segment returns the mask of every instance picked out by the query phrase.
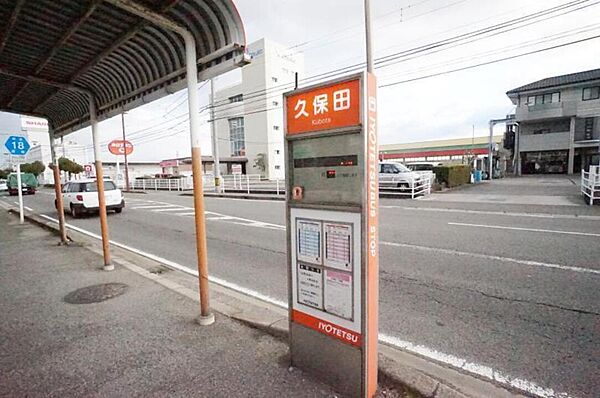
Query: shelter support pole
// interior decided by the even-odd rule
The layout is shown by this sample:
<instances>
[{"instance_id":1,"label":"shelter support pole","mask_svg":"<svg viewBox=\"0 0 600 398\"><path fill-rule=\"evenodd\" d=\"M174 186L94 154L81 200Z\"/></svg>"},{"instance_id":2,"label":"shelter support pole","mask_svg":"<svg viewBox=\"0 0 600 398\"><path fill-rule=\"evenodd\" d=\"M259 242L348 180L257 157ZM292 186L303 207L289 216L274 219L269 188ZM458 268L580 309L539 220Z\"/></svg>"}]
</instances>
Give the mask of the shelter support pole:
<instances>
[{"instance_id":1,"label":"shelter support pole","mask_svg":"<svg viewBox=\"0 0 600 398\"><path fill-rule=\"evenodd\" d=\"M59 228L61 244L65 245L68 244L65 223L64 209L62 195L61 183L58 159L56 155L55 140L52 133L52 129L50 121L48 122L49 128L52 168L53 172L55 196L56 200L56 207L59 224Z\"/></svg>"},{"instance_id":2,"label":"shelter support pole","mask_svg":"<svg viewBox=\"0 0 600 398\"><path fill-rule=\"evenodd\" d=\"M104 263L103 269L106 271L110 271L114 270L114 266L111 261L108 230L106 206L104 189L104 185L102 164L100 152L97 115L95 99L93 95L89 95L89 105L90 121L92 133L94 157L95 162L96 176L98 196L102 243Z\"/></svg>"},{"instance_id":3,"label":"shelter support pole","mask_svg":"<svg viewBox=\"0 0 600 398\"><path fill-rule=\"evenodd\" d=\"M215 319L213 314L210 309L209 300L209 289L207 257L207 247L205 221L205 214L203 192L203 181L201 160L199 108L197 85L197 81L196 46L194 38L189 32L182 33L185 44L188 99L191 143L194 199L196 239L199 280L200 308L200 315L197 320L200 325L209 325L213 323Z\"/></svg>"}]
</instances>

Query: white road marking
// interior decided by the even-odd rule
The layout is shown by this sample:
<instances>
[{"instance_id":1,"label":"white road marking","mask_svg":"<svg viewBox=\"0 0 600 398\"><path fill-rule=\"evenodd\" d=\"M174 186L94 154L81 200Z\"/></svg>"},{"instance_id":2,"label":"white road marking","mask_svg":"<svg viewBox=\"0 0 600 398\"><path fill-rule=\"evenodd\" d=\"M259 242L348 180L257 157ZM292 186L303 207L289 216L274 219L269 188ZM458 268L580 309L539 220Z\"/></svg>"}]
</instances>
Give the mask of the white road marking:
<instances>
[{"instance_id":1,"label":"white road marking","mask_svg":"<svg viewBox=\"0 0 600 398\"><path fill-rule=\"evenodd\" d=\"M553 219L562 219L593 220L600 221L600 216L584 215L551 214L541 213L530 213L512 212L490 211L459 209L437 208L404 206L388 205L381 205L380 208L385 209L397 209L414 211L433 212L461 213L468 214L495 215L501 216L520 217L542 218Z\"/></svg>"},{"instance_id":2,"label":"white road marking","mask_svg":"<svg viewBox=\"0 0 600 398\"><path fill-rule=\"evenodd\" d=\"M167 207L168 206L164 205L160 204L162 205L146 205L133 207L130 209L135 210L144 210L159 209L163 209ZM176 205L167 205L170 207L175 207L181 209L181 207Z\"/></svg>"},{"instance_id":3,"label":"white road marking","mask_svg":"<svg viewBox=\"0 0 600 398\"><path fill-rule=\"evenodd\" d=\"M195 212L189 212L185 213L178 213L174 215L181 216L194 216L195 214Z\"/></svg>"},{"instance_id":4,"label":"white road marking","mask_svg":"<svg viewBox=\"0 0 600 398\"><path fill-rule=\"evenodd\" d=\"M488 260L492 260L515 263L530 266L557 269L581 273L586 273L600 275L600 270L556 264L528 260L524 260L506 257L459 251L455 250L424 246L401 243L381 241L381 245L399 247L431 252L478 258Z\"/></svg>"},{"instance_id":5,"label":"white road marking","mask_svg":"<svg viewBox=\"0 0 600 398\"><path fill-rule=\"evenodd\" d=\"M519 378L512 377L487 366L470 362L462 358L440 352L422 345L403 340L395 336L391 336L381 332L378 337L381 342L448 365L493 381L545 398L574 398L568 394L563 392L558 393L552 389L543 387L533 382ZM251 289L246 288L219 278L209 276L209 280L214 283L264 301L282 308L288 309L287 303ZM111 244L161 263L169 267L197 277L199 272L164 258L155 255L111 240ZM101 236L66 223L66 227L101 241ZM46 215L40 215L44 218L57 223L58 221Z\"/></svg>"},{"instance_id":6,"label":"white road marking","mask_svg":"<svg viewBox=\"0 0 600 398\"><path fill-rule=\"evenodd\" d=\"M180 211L185 211L194 210L191 208L181 206L183 207L167 208L163 208L152 210L150 211L155 212L161 212Z\"/></svg>"},{"instance_id":7,"label":"white road marking","mask_svg":"<svg viewBox=\"0 0 600 398\"><path fill-rule=\"evenodd\" d=\"M24 207L25 209L29 211L33 211L33 209L29 207L25 206Z\"/></svg>"},{"instance_id":8,"label":"white road marking","mask_svg":"<svg viewBox=\"0 0 600 398\"><path fill-rule=\"evenodd\" d=\"M600 233L593 233L573 231L550 230L546 229L527 228L517 227L513 227L493 225L463 223L447 222L448 225L462 226L473 227L479 227L484 228L497 229L514 230L547 233L574 235L583 236L600 237Z\"/></svg>"}]
</instances>

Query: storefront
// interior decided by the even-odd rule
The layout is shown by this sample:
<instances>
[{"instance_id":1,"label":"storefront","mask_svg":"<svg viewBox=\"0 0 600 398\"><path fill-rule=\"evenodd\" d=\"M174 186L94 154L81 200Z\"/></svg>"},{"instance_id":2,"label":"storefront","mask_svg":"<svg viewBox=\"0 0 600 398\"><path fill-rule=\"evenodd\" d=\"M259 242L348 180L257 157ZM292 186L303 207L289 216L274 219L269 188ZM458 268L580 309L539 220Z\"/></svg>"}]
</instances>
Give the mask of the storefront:
<instances>
[{"instance_id":1,"label":"storefront","mask_svg":"<svg viewBox=\"0 0 600 398\"><path fill-rule=\"evenodd\" d=\"M521 153L522 174L563 174L567 173L568 167L568 150L558 150L554 151L524 152Z\"/></svg>"}]
</instances>

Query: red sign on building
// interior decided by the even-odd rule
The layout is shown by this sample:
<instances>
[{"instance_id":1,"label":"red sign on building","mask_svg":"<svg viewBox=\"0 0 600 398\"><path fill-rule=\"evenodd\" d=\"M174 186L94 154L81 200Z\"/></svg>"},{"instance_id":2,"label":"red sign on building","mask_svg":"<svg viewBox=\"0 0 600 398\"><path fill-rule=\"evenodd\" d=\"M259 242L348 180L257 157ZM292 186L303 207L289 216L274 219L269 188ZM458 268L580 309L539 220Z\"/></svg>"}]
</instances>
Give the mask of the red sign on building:
<instances>
[{"instance_id":1,"label":"red sign on building","mask_svg":"<svg viewBox=\"0 0 600 398\"><path fill-rule=\"evenodd\" d=\"M133 151L133 144L126 140L112 140L108 145L109 152L114 155L130 155Z\"/></svg>"}]
</instances>

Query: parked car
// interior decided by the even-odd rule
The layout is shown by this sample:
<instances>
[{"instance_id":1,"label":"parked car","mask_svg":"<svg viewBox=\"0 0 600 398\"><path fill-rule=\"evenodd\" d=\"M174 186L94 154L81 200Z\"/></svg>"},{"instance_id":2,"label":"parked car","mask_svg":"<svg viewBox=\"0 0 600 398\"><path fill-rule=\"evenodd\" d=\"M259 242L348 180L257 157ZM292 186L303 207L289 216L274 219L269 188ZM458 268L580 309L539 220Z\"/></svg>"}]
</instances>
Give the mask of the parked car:
<instances>
[{"instance_id":1,"label":"parked car","mask_svg":"<svg viewBox=\"0 0 600 398\"><path fill-rule=\"evenodd\" d=\"M3 179L0 179L0 192L8 191L7 180Z\"/></svg>"},{"instance_id":2,"label":"parked car","mask_svg":"<svg viewBox=\"0 0 600 398\"><path fill-rule=\"evenodd\" d=\"M388 162L379 162L380 171L379 169L379 180L380 188L399 188L402 190L410 190L424 184L421 175L412 171L402 164L400 163L386 161Z\"/></svg>"},{"instance_id":3,"label":"parked car","mask_svg":"<svg viewBox=\"0 0 600 398\"><path fill-rule=\"evenodd\" d=\"M443 164L440 162L409 162L411 163L406 163L406 167L412 171L433 171L434 167L440 166Z\"/></svg>"},{"instance_id":4,"label":"parked car","mask_svg":"<svg viewBox=\"0 0 600 398\"><path fill-rule=\"evenodd\" d=\"M65 210L69 211L72 217L77 218L83 214L95 212L99 210L98 193L97 185L95 179L83 179L68 182L63 185L62 191L63 205ZM104 187L106 206L107 210L113 210L117 213L121 213L125 205L124 198L121 191L116 186L114 182L110 180L104 180ZM57 205L55 200L55 207Z\"/></svg>"},{"instance_id":5,"label":"parked car","mask_svg":"<svg viewBox=\"0 0 600 398\"><path fill-rule=\"evenodd\" d=\"M564 162L560 161L551 161L545 164L545 171L546 173L555 174L560 174L565 172L566 168Z\"/></svg>"},{"instance_id":6,"label":"parked car","mask_svg":"<svg viewBox=\"0 0 600 398\"><path fill-rule=\"evenodd\" d=\"M30 173L21 173L21 189L23 194L35 194L38 183L37 179L34 174ZM9 194L10 196L18 195L19 190L18 183L17 173L11 173L8 177L7 183Z\"/></svg>"}]
</instances>

